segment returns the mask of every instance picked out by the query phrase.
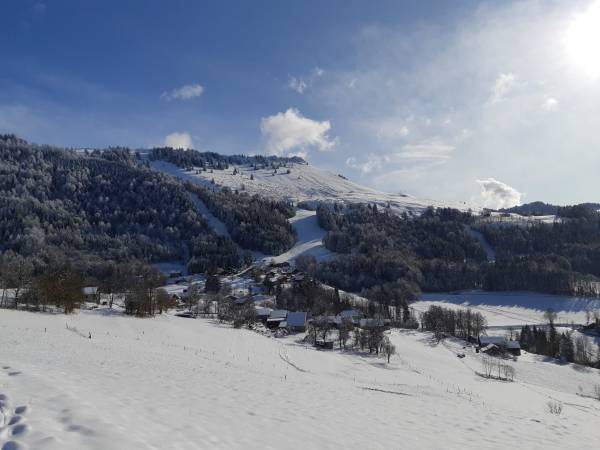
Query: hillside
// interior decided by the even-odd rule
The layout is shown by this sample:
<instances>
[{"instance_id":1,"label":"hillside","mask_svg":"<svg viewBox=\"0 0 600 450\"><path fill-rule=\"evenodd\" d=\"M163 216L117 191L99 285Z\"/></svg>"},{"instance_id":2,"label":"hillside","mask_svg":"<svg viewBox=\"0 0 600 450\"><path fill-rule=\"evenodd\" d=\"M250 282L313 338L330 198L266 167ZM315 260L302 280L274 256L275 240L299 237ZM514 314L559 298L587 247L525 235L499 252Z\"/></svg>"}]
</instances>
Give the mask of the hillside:
<instances>
[{"instance_id":1,"label":"hillside","mask_svg":"<svg viewBox=\"0 0 600 450\"><path fill-rule=\"evenodd\" d=\"M230 164L227 168L202 170L198 167L182 167L164 160L152 160L149 165L157 171L169 174L181 179L204 185L217 185L266 197L296 202L308 202L314 205L320 201L350 203L373 203L384 207L388 205L396 212L410 212L419 213L429 206L439 207L448 206L463 210L469 209L467 205L461 204L452 205L432 200L418 199L406 194L384 193L355 183L341 176L304 162L290 161L276 165L277 169L249 164Z\"/></svg>"},{"instance_id":2,"label":"hillside","mask_svg":"<svg viewBox=\"0 0 600 450\"><path fill-rule=\"evenodd\" d=\"M501 212L514 213L521 215L546 216L556 215L560 212L561 206L545 203L540 201L536 201L516 206L510 208L500 209ZM577 205L596 211L600 210L600 203L584 203Z\"/></svg>"},{"instance_id":3,"label":"hillside","mask_svg":"<svg viewBox=\"0 0 600 450\"><path fill-rule=\"evenodd\" d=\"M193 320L164 315L148 321L88 311L67 317L4 310L0 317L0 346L3 350L0 365L0 449L42 448L46 450L95 449L206 449L261 448L322 449L355 448L382 449L483 448L491 450L511 448L597 448L600 444L600 403L587 397L599 379L597 370L578 370L575 366L554 364L529 353L510 363L516 370L515 383L486 380L475 373L482 371L481 356L452 340L437 345L426 332L394 331L389 334L399 353L387 365L381 358L338 351L322 352L300 344L298 335L280 339L269 338L252 331L234 329L205 320ZM548 412L548 402L562 402L563 410L559 416ZM461 351L466 353L464 360L456 357Z\"/></svg>"},{"instance_id":4,"label":"hillside","mask_svg":"<svg viewBox=\"0 0 600 450\"><path fill-rule=\"evenodd\" d=\"M148 261L182 259L188 254L192 237L213 235L182 185L170 178L143 168L127 149L111 149L101 152L76 152L49 146L34 145L13 136L0 136L0 251L11 250L26 256L45 259L50 252L67 253L72 258L94 256L109 260L143 259Z\"/></svg>"}]
</instances>

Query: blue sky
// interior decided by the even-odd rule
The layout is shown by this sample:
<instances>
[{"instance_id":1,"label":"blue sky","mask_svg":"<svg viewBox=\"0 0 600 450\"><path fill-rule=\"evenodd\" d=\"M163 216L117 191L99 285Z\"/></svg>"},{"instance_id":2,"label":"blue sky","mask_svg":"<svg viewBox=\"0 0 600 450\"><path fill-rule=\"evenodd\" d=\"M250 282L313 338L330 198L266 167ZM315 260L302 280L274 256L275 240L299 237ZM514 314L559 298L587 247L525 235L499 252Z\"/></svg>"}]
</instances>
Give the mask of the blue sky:
<instances>
[{"instance_id":1,"label":"blue sky","mask_svg":"<svg viewBox=\"0 0 600 450\"><path fill-rule=\"evenodd\" d=\"M226 153L302 154L312 163L340 172L361 183L389 192L405 192L424 197L499 206L540 199L560 203L598 201L600 150L596 129L600 123L600 32L600 6L597 0L500 2L492 1L301 1L214 1L122 1L4 0L0 8L0 132L13 132L33 142L79 147L129 146L135 148L167 143Z\"/></svg>"}]
</instances>

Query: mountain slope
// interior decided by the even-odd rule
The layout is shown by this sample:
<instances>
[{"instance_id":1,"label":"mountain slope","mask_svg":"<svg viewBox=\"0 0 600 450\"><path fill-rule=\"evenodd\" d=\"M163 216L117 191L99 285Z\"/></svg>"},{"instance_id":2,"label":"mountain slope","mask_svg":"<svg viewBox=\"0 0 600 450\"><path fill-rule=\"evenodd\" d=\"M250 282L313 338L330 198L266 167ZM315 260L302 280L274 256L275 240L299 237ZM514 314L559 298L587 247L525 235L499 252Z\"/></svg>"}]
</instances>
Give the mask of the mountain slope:
<instances>
[{"instance_id":1,"label":"mountain slope","mask_svg":"<svg viewBox=\"0 0 600 450\"><path fill-rule=\"evenodd\" d=\"M289 162L276 169L260 167L256 168L251 164L231 164L225 169L211 169L201 170L197 167L183 168L162 160L150 161L150 167L158 171L172 175L184 180L204 185L212 185L213 181L216 185L228 187L233 190L242 190L251 194L257 194L264 197L287 200L295 202L316 202L320 201L358 203L375 203L384 207L388 205L396 212L411 212L418 213L429 206L441 207L450 206L463 210L469 209L465 204L452 205L432 200L422 200L403 194L384 193L355 183L341 176L306 163Z\"/></svg>"}]
</instances>

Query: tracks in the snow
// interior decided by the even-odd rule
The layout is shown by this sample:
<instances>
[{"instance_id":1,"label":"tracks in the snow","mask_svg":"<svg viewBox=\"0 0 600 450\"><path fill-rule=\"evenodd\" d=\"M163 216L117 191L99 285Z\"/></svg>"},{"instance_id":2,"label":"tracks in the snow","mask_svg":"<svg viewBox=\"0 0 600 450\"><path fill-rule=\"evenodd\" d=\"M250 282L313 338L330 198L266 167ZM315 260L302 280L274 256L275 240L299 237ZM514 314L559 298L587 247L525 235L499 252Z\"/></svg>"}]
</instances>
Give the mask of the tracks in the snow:
<instances>
[{"instance_id":1,"label":"tracks in the snow","mask_svg":"<svg viewBox=\"0 0 600 450\"><path fill-rule=\"evenodd\" d=\"M0 450L22 450L28 448L18 440L29 434L30 427L27 421L27 416L30 408L26 405L18 405L13 407L12 403L7 395L0 393ZM3 366L2 369L7 375L12 376L11 373L16 373L8 366Z\"/></svg>"}]
</instances>

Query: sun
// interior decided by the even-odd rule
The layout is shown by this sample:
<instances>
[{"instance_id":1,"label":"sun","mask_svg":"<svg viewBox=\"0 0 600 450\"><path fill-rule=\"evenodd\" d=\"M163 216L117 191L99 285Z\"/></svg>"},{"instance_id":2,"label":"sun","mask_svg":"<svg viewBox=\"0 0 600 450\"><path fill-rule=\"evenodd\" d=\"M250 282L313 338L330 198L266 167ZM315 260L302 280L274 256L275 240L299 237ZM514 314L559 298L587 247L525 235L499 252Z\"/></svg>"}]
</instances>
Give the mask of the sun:
<instances>
[{"instance_id":1,"label":"sun","mask_svg":"<svg viewBox=\"0 0 600 450\"><path fill-rule=\"evenodd\" d=\"M588 7L586 11L573 17L568 27L564 38L564 42L567 55L573 67L594 78L600 77L600 0L596 0Z\"/></svg>"}]
</instances>

